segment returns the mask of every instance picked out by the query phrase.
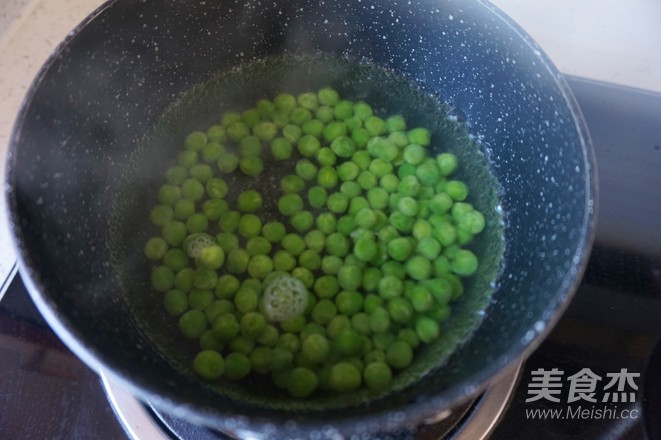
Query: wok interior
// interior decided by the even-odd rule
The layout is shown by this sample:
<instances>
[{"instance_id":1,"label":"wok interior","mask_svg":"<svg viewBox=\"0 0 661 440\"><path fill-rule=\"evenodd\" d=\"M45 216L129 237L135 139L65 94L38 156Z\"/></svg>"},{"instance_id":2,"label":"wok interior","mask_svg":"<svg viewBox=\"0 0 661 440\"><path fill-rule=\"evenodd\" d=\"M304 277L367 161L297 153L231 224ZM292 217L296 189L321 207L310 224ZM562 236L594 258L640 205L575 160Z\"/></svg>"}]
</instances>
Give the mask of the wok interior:
<instances>
[{"instance_id":1,"label":"wok interior","mask_svg":"<svg viewBox=\"0 0 661 440\"><path fill-rule=\"evenodd\" d=\"M290 2L259 7L244 2L113 2L84 28L53 59L32 91L18 124L9 163L9 195L12 219L23 264L22 272L34 285L33 295L54 311L61 337L96 367L105 365L134 384L138 393L196 421L226 426L240 417L258 416L280 421L314 415L314 424L387 417L392 409L407 419L419 420L469 395L537 340L567 301L584 261L592 216L593 184L588 153L572 105L554 70L518 29L480 2L375 6L345 2ZM454 352L440 372L429 374L389 397L343 411L345 399L325 400L315 407L282 413L273 406L289 406L264 396L256 406L253 393L224 388L224 396L186 373L185 359L167 318L144 282L127 274L149 272L134 252L144 244L146 214L163 169L179 144L172 140L207 124L230 103L225 93L222 102L205 100L193 86L207 83L216 72L264 58L319 53L382 65L423 85L426 91L450 103L480 142L482 152L453 147L466 165L461 176L472 188L485 188L485 160L503 190L499 197L506 216L505 268L483 321L471 338ZM249 91L255 100L283 88L293 92L316 88L328 82L351 95L354 85L326 72L305 76L286 69L278 74L288 82L238 87L234 92ZM476 323L474 311L482 306L485 279L477 277L464 302L456 308L451 330L462 336ZM413 372L416 377L443 358L449 347L438 346L420 357ZM404 104L387 88L372 90L368 87L355 93L375 93L386 111ZM156 145L144 139L169 109L174 117ZM409 102L401 112L422 125L428 114ZM475 205L489 206L491 193L473 192ZM502 245L487 236L476 245L488 249ZM482 253L483 268L495 268ZM170 106L186 93L178 110ZM337 410L317 412L321 404ZM241 106L251 101L240 95Z\"/></svg>"}]
</instances>

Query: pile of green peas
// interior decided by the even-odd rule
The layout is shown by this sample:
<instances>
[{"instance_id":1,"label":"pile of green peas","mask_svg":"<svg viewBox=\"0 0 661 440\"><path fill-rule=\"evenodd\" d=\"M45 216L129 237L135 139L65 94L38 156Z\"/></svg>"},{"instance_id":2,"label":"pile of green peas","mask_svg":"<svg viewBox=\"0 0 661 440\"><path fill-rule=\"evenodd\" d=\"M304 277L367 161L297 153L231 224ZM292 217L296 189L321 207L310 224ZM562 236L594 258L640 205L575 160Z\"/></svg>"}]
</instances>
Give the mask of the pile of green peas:
<instances>
[{"instance_id":1,"label":"pile of green peas","mask_svg":"<svg viewBox=\"0 0 661 440\"><path fill-rule=\"evenodd\" d=\"M410 366L419 347L441 337L441 324L451 314L451 303L463 294L462 278L474 274L479 264L476 255L464 246L485 228L485 217L467 202L468 186L452 177L459 163L452 153L430 154L433 139L428 128L408 128L403 116L378 117L368 103L343 100L335 89L327 88L295 96L284 92L243 112L228 112L205 132L195 131L187 136L176 164L168 169L149 219L161 232L148 240L143 253L155 263L150 276L153 289L163 295L164 310L177 318L180 334L200 345L191 367L202 380L241 380L254 374L270 376L274 385L299 398L323 391L346 392L367 388L377 393L388 390L395 375ZM307 301L284 320L270 315L260 302L264 293L279 277L288 277L304 287ZM276 180L277 192L261 190L265 183ZM289 295L281 297L279 307L286 306Z\"/></svg>"}]
</instances>

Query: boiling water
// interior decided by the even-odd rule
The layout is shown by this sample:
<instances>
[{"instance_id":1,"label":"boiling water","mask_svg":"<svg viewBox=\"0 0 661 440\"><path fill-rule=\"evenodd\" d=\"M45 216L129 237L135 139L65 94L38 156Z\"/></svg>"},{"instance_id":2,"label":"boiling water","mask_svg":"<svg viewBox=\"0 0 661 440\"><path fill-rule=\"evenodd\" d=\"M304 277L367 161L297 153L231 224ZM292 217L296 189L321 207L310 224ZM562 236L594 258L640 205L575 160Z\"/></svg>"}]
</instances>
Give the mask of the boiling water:
<instances>
[{"instance_id":1,"label":"boiling water","mask_svg":"<svg viewBox=\"0 0 661 440\"><path fill-rule=\"evenodd\" d=\"M242 111L254 106L259 99L270 99L282 92L297 94L331 86L340 93L341 98L369 103L377 116L402 115L410 128L418 126L430 129L432 134L433 155L446 151L456 154L460 165L454 176L467 184L472 192L468 201L486 216L486 228L469 246L480 258L480 266L476 274L464 282L465 292L457 302L452 303L453 313L443 326L441 338L417 353L413 365L395 377L392 390L402 389L426 373L442 374L442 367L450 355L480 324L496 286L504 250L504 229L501 209L498 202L499 186L490 169L488 160L455 111L431 91L392 71L358 60L348 60L319 56L287 56L263 60L219 73L206 82L191 89L165 110L160 120L137 148L129 163L116 201L111 223L114 239L111 248L114 267L123 288L122 294L138 325L166 358L184 372L193 374L189 364L197 349L178 333L175 318L167 315L162 305L162 294L152 291L149 284L150 265L141 253L147 238L159 232L148 222L148 212L157 199L157 190L164 181L164 171L173 164L187 134L194 130L204 131L219 120L224 111ZM300 405L308 409L351 404L369 397L367 392L307 399L304 403L290 399L281 391L265 392L264 384L257 380L253 384L245 381L223 383L218 392L268 406L294 408ZM229 181L230 191L227 198L230 203L243 188L256 185L262 194L275 194L272 198L264 197L266 211L277 212L274 205L279 193L279 172L271 173L267 162L264 174L257 178L244 177ZM289 169L281 163L273 169ZM251 393L250 389L259 389L259 393Z\"/></svg>"}]
</instances>

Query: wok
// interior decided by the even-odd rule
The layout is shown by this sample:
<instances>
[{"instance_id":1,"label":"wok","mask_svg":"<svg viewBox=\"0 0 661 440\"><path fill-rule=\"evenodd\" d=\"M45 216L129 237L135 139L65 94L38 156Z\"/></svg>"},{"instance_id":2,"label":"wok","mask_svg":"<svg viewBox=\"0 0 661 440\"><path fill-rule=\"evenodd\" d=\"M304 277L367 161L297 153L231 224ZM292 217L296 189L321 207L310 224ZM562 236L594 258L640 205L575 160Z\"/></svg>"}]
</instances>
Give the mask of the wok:
<instances>
[{"instance_id":1,"label":"wok","mask_svg":"<svg viewBox=\"0 0 661 440\"><path fill-rule=\"evenodd\" d=\"M393 431L413 426L441 411L477 395L508 366L533 351L562 314L580 280L593 238L596 206L596 177L588 133L573 97L561 75L527 34L486 1L348 2L255 2L127 1L109 1L82 23L54 53L31 86L16 122L8 159L7 192L12 228L20 262L20 271L38 308L65 343L94 370L103 369L149 403L197 423L232 432L251 432L260 437L302 437ZM430 96L447 102L446 117L463 123L463 132L434 131L439 136L457 135L464 140L449 147L464 163L460 175L474 190L471 202L482 208L498 206L487 213L488 230L499 231L500 210L504 218L504 239L493 231L474 245L483 257L481 271L471 281L445 329L449 337L423 354L410 375L385 396L336 396L298 402L249 386L209 386L196 378L186 366L187 352L148 286L146 264L140 253L147 233L142 226L164 169L185 133L206 126L226 106L249 103L280 90L305 91L326 85L381 102L383 110L400 112L412 120L435 123L423 105ZM416 84L421 92L413 97L397 95L399 77ZM366 74L356 66L378 65L396 75ZM254 76L243 76L237 66L255 70ZM480 149L463 148L476 138Z\"/></svg>"}]
</instances>

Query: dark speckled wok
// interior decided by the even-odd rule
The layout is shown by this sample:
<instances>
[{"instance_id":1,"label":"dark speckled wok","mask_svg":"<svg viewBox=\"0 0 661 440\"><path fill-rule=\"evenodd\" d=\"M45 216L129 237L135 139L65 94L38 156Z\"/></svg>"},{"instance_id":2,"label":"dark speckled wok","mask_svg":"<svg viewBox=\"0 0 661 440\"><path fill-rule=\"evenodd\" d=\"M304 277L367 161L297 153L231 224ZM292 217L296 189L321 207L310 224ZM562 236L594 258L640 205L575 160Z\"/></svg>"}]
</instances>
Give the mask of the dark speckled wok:
<instances>
[{"instance_id":1,"label":"dark speckled wok","mask_svg":"<svg viewBox=\"0 0 661 440\"><path fill-rule=\"evenodd\" d=\"M484 1L244 1L110 1L87 19L52 56L30 89L17 121L9 155L7 189L15 242L20 256L21 274L41 312L66 344L94 369L106 369L140 397L189 420L222 429L254 431L263 437L281 436L312 438L341 433L394 430L415 424L443 409L475 396L511 364L529 353L540 343L566 307L580 279L592 241L596 204L594 165L585 126L565 81L533 41L517 26ZM148 287L148 272L140 255L146 235L141 228L164 166L180 143L166 140L205 125L223 109L216 96L245 103L281 89L301 91L330 83L342 91L380 100L384 108L424 122L430 113L419 113L414 102L397 103L396 90L358 81L356 72L311 64L306 70L294 67L311 55L381 65L418 84L424 92L450 104L448 114L466 123L467 132L479 140L480 151L462 151L463 142L448 147L463 159L463 176L475 189L471 201L484 208L497 195L505 217L504 265L488 308L480 313L489 285L484 270L497 268L498 258L485 256L483 272L456 306L448 330L450 344L422 355L417 376L386 397L345 396L315 399L305 405L274 396L251 385L210 387L197 380L177 353L183 353L172 324ZM236 66L272 57L288 60L267 77L226 90L203 90L197 86ZM486 253L499 251L498 236L488 233L476 246ZM497 231L497 212L491 208L487 216L493 231ZM487 163L499 187L483 175ZM462 345L467 330L479 326ZM158 125L168 113L170 125ZM181 107L170 106L181 97Z\"/></svg>"}]
</instances>

